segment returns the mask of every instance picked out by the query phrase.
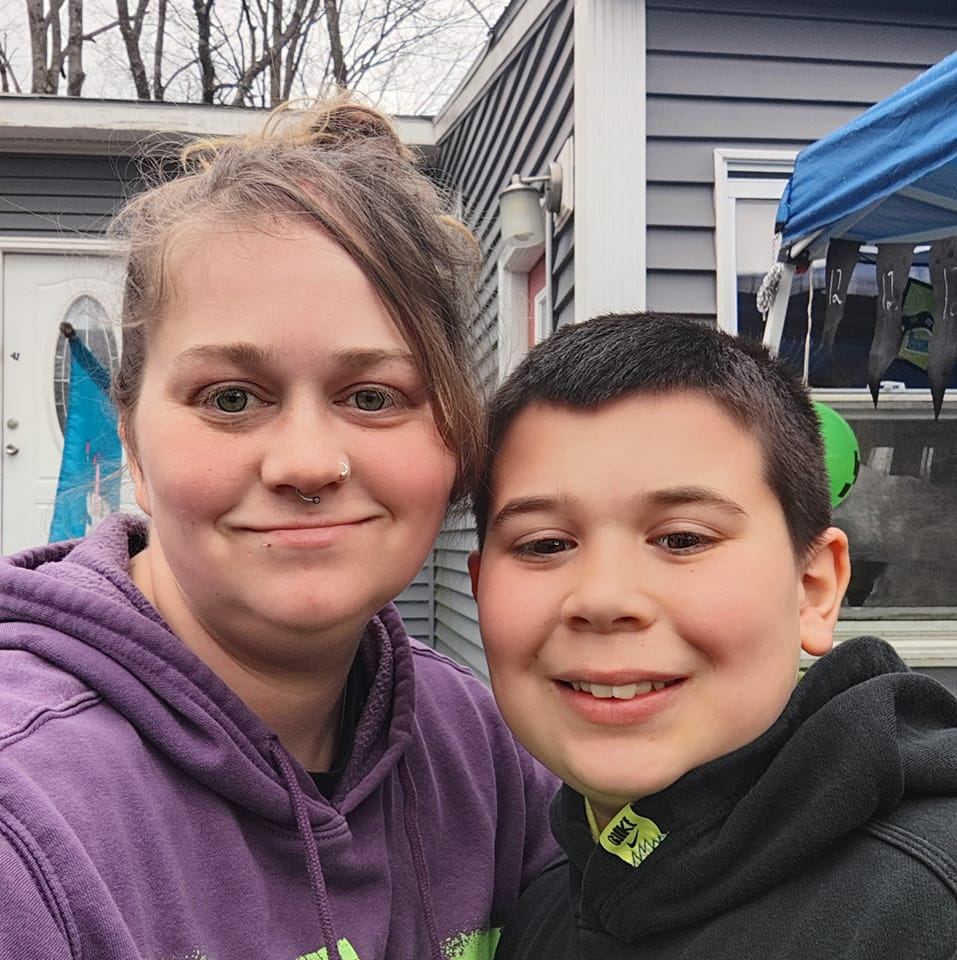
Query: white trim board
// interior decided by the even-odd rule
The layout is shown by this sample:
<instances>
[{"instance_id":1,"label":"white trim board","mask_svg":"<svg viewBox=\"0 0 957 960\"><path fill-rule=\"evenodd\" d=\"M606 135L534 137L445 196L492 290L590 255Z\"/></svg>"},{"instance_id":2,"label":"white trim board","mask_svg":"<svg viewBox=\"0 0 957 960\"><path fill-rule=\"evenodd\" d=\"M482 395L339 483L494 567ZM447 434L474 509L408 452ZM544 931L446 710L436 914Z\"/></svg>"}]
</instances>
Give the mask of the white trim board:
<instances>
[{"instance_id":1,"label":"white trim board","mask_svg":"<svg viewBox=\"0 0 957 960\"><path fill-rule=\"evenodd\" d=\"M145 140L166 139L180 140L195 136L228 136L258 129L271 113L269 109L140 101L121 101L45 96L3 95L0 113L0 151L17 151L86 154L107 152L120 155L128 153ZM435 145L435 137L432 122L428 117L392 117L402 141L426 149ZM294 109L288 116L295 117Z\"/></svg>"},{"instance_id":2,"label":"white trim board","mask_svg":"<svg viewBox=\"0 0 957 960\"><path fill-rule=\"evenodd\" d=\"M646 166L646 21L644 0L581 0L576 4L574 30L574 95L575 322L581 322L602 313L642 311L645 307L647 255Z\"/></svg>"},{"instance_id":3,"label":"white trim board","mask_svg":"<svg viewBox=\"0 0 957 960\"><path fill-rule=\"evenodd\" d=\"M737 334L737 278L735 262L735 250L736 246L734 204L738 196L773 199L780 196L778 179L757 182L747 178L748 174L780 173L782 178L790 177L798 151L778 151L718 148L714 150L714 199L715 227L714 231L717 322L718 328L733 334ZM768 236L769 251L774 237ZM732 172L740 174L739 178L731 177Z\"/></svg>"}]
</instances>

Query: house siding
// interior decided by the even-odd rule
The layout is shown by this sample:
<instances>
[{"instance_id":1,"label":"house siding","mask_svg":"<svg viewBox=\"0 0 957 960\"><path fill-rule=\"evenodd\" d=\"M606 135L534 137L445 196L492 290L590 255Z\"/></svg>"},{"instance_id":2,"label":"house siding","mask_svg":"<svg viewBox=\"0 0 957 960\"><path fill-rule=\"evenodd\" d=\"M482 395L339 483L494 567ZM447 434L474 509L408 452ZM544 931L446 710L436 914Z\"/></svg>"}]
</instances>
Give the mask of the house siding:
<instances>
[{"instance_id":1,"label":"house siding","mask_svg":"<svg viewBox=\"0 0 957 960\"><path fill-rule=\"evenodd\" d=\"M115 212L133 189L138 178L135 163L128 158L50 155L0 154L0 234L6 237L29 237L83 235L97 238L104 234Z\"/></svg>"},{"instance_id":2,"label":"house siding","mask_svg":"<svg viewBox=\"0 0 957 960\"><path fill-rule=\"evenodd\" d=\"M498 370L497 343L497 263L502 250L498 213L498 196L513 174L542 174L573 131L573 2L553 2L481 94L459 116L438 142L438 162L443 180L461 194L462 215L480 241L484 257L477 298L475 332L480 375L487 389L493 387ZM466 566L466 558L475 541L470 518L460 517L441 531L435 548L435 646L485 677L486 671ZM556 233L553 258L554 312L558 325L574 320L574 222L571 216Z\"/></svg>"},{"instance_id":3,"label":"house siding","mask_svg":"<svg viewBox=\"0 0 957 960\"><path fill-rule=\"evenodd\" d=\"M714 213L714 148L798 150L844 124L957 48L957 10L940 3L914 2L906 11L900 2L840 3L809 0L798 9L793 4L756 0L647 0L647 309L716 316Z\"/></svg>"}]
</instances>

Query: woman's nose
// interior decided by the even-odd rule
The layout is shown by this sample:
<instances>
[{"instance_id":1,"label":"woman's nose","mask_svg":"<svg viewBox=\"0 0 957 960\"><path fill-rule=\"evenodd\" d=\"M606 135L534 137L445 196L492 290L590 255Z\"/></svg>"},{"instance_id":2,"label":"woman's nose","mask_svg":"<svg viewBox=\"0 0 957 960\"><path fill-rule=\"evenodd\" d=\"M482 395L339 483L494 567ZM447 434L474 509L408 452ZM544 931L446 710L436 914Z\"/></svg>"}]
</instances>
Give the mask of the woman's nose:
<instances>
[{"instance_id":1,"label":"woman's nose","mask_svg":"<svg viewBox=\"0 0 957 960\"><path fill-rule=\"evenodd\" d=\"M313 405L304 406L286 411L273 422L263 453L261 472L263 483L271 489L289 488L298 492L302 499L311 499L331 484L341 484L352 474L349 455L335 419Z\"/></svg>"}]
</instances>

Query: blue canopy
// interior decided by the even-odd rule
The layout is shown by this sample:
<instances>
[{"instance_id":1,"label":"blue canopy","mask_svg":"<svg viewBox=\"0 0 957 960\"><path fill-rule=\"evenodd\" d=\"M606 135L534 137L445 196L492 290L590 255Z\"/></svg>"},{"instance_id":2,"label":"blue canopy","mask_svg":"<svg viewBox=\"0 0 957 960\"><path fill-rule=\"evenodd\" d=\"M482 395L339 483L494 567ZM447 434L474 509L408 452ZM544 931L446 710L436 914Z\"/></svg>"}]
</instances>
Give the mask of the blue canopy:
<instances>
[{"instance_id":1,"label":"blue canopy","mask_svg":"<svg viewBox=\"0 0 957 960\"><path fill-rule=\"evenodd\" d=\"M778 207L778 229L782 234L782 251L799 243L812 257L820 255L831 238L840 237L865 243L922 242L957 234L957 53L953 53L848 124L804 149L797 157L793 173Z\"/></svg>"}]
</instances>

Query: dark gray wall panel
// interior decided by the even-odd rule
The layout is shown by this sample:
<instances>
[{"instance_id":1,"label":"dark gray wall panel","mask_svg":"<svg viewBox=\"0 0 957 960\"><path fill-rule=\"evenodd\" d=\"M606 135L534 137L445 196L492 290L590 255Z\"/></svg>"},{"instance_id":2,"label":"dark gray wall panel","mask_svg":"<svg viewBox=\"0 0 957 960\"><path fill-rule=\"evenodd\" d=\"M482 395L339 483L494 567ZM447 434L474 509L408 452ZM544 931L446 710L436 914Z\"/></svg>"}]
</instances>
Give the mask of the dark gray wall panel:
<instances>
[{"instance_id":1,"label":"dark gray wall panel","mask_svg":"<svg viewBox=\"0 0 957 960\"><path fill-rule=\"evenodd\" d=\"M647 0L647 190L648 308L715 315L714 245L705 243L705 235L713 233L714 148L796 150L836 129L957 48L957 5L918 0L911 4L881 0L867 3L808 0L799 7L775 0Z\"/></svg>"},{"instance_id":2,"label":"dark gray wall panel","mask_svg":"<svg viewBox=\"0 0 957 960\"><path fill-rule=\"evenodd\" d=\"M125 198L133 192L138 179L137 164L128 158L0 154L0 233L10 236L59 236L79 233L88 236L100 236L106 231L113 215Z\"/></svg>"}]
</instances>

